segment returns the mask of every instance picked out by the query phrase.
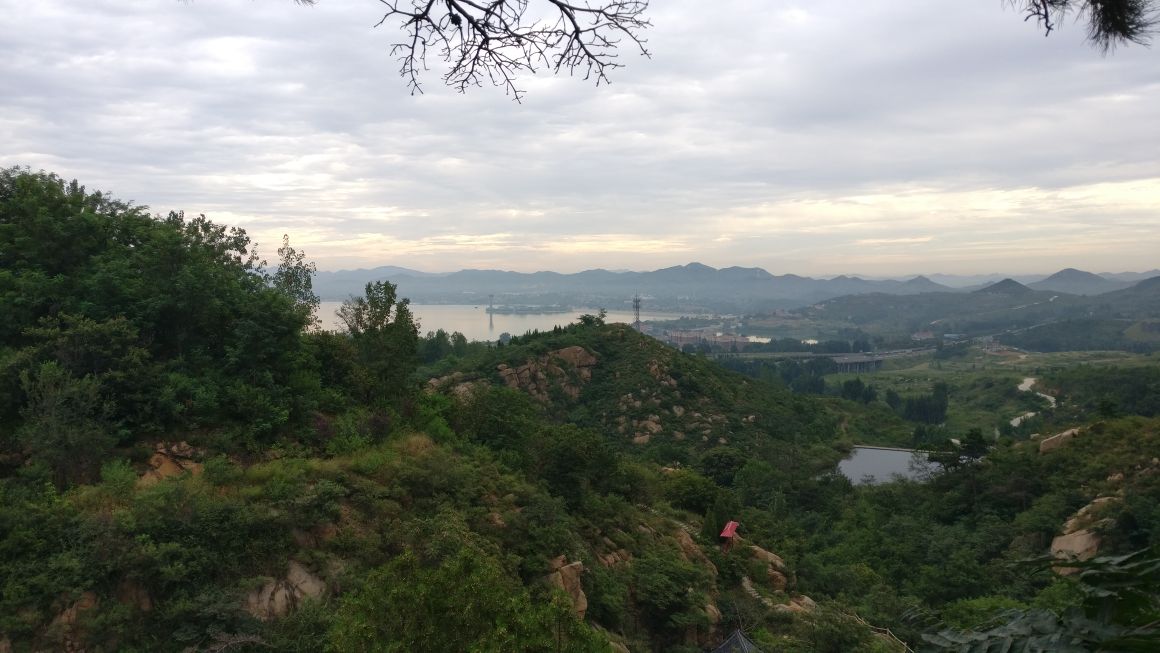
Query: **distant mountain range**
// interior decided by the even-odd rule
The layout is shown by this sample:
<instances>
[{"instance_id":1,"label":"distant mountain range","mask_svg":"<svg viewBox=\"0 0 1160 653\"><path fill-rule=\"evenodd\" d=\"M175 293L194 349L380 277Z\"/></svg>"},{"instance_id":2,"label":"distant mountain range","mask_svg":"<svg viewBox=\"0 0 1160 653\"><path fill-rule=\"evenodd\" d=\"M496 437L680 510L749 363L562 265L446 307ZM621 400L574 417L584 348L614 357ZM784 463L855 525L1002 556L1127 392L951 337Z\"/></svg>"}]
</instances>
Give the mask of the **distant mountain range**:
<instances>
[{"instance_id":1,"label":"distant mountain range","mask_svg":"<svg viewBox=\"0 0 1160 653\"><path fill-rule=\"evenodd\" d=\"M868 279L844 275L824 280L790 274L774 275L761 268L729 267L719 269L695 263L643 272L596 269L570 274L543 271L532 273L469 269L448 273L428 273L395 266L317 273L313 288L325 300L341 300L362 292L365 283L386 279L398 285L399 293L417 303L505 304L563 304L617 308L630 304L632 296L640 294L650 310L713 311L755 311L801 307L842 296L875 293L894 295L981 290L988 292L1048 291L1080 295L1095 295L1126 288L1141 278L1160 275L1160 271L1099 275L1069 268L1048 276L1006 278L1000 276L954 277L947 275L918 276L907 279Z\"/></svg>"},{"instance_id":2,"label":"distant mountain range","mask_svg":"<svg viewBox=\"0 0 1160 653\"><path fill-rule=\"evenodd\" d=\"M935 292L904 296L879 293L843 296L798 309L794 313L817 322L860 329L872 334L898 338L911 334L955 334L968 337L993 336L1021 347L1045 351L1096 349L1119 349L1133 351L1153 351L1160 346L1160 275L1123 288L1088 296L1045 289L1036 286L1106 287L1100 276L1074 270L1066 270L1038 282L1025 285L1009 277L970 292ZM1122 284L1115 281L1105 280L1109 284Z\"/></svg>"}]
</instances>

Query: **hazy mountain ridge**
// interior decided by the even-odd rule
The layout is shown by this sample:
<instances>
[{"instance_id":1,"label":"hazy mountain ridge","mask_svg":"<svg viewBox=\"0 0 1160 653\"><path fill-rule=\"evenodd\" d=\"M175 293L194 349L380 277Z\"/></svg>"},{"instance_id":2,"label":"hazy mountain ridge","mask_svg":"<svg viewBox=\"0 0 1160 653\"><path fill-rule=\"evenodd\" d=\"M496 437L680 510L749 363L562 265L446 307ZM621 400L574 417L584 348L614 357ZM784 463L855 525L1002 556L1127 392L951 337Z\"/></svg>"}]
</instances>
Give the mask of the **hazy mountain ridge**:
<instances>
[{"instance_id":1,"label":"hazy mountain ridge","mask_svg":"<svg viewBox=\"0 0 1160 653\"><path fill-rule=\"evenodd\" d=\"M1111 279L1092 273L1071 268L1066 268L1040 281L1028 285L1034 289L1064 292L1080 295L1096 295L1122 289L1131 286L1132 282Z\"/></svg>"},{"instance_id":2,"label":"hazy mountain ridge","mask_svg":"<svg viewBox=\"0 0 1160 653\"><path fill-rule=\"evenodd\" d=\"M936 292L905 296L878 293L838 297L797 311L800 316L836 323L845 323L874 334L898 336L922 332L1001 337L1019 346L1042 351L1057 351L1065 341L1070 349L1123 349L1131 351L1152 351L1155 347L1153 333L1160 315L1160 275L1124 288L1092 297L1037 289L1008 278L972 292ZM1077 338L1085 332L1093 334L1090 338Z\"/></svg>"},{"instance_id":3,"label":"hazy mountain ridge","mask_svg":"<svg viewBox=\"0 0 1160 653\"><path fill-rule=\"evenodd\" d=\"M633 296L640 294L650 310L725 312L756 312L800 308L842 296L871 294L906 295L940 292L953 293L977 291L1007 279L1025 289L1068 293L1075 295L1095 295L1124 289L1130 282L1069 268L1051 275L1017 276L984 275L960 276L935 274L893 279L874 279L842 274L831 278L815 278L791 274L775 275L762 268L733 266L720 269L696 262L649 271L613 271L597 268L574 273L543 271L529 273L488 269L467 269L445 273L432 273L394 266L317 273L313 288L324 300L341 300L360 292L368 281L389 280L398 285L399 293L417 303L452 304L482 304L492 300L498 304L559 304L625 308Z\"/></svg>"}]
</instances>

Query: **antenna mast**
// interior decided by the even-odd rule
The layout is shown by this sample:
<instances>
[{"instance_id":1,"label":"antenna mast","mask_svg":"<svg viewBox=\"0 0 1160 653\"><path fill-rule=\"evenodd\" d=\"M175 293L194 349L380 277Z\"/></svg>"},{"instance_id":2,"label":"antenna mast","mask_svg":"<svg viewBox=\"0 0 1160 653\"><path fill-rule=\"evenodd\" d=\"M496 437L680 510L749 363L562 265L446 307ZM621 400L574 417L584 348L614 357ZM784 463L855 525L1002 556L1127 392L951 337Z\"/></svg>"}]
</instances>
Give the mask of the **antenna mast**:
<instances>
[{"instance_id":1,"label":"antenna mast","mask_svg":"<svg viewBox=\"0 0 1160 653\"><path fill-rule=\"evenodd\" d=\"M639 294L636 294L633 299L634 323L634 328L639 332L641 331L642 325L641 326L640 312L642 300Z\"/></svg>"}]
</instances>

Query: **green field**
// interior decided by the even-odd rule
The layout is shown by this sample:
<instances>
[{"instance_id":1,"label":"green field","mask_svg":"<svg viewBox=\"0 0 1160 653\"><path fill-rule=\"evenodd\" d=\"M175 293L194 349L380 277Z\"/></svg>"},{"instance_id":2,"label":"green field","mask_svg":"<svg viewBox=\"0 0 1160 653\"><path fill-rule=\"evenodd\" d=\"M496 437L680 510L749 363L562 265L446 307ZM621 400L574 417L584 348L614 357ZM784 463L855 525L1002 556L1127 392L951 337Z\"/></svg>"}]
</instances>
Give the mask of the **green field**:
<instances>
[{"instance_id":1,"label":"green field","mask_svg":"<svg viewBox=\"0 0 1160 653\"><path fill-rule=\"evenodd\" d=\"M952 438L976 426L986 433L1005 432L1012 418L1031 411L1041 411L1048 407L1047 401L1029 392L1021 392L1016 388L1026 376L1038 378L1055 371L1081 365L1122 366L1156 365L1159 357L1115 351L1095 352L1033 353L1004 348L988 349L971 346L962 357L939 359L930 354L886 360L883 370L872 373L843 373L826 375L827 384L838 386L850 379L859 378L875 387L880 398L891 389L903 397L930 393L936 383L943 382L949 386L949 404L945 429ZM1030 435L1040 423L1034 419L1018 430L1017 435ZM1042 392L1044 388L1038 384L1035 389Z\"/></svg>"}]
</instances>

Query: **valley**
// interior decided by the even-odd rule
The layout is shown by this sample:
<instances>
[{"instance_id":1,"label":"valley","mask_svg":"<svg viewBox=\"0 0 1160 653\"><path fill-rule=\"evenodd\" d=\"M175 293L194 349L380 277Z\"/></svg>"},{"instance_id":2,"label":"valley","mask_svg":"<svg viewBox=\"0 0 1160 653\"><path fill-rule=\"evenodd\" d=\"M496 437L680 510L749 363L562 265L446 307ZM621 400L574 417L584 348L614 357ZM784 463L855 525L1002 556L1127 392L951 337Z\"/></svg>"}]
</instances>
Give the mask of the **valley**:
<instances>
[{"instance_id":1,"label":"valley","mask_svg":"<svg viewBox=\"0 0 1160 653\"><path fill-rule=\"evenodd\" d=\"M1121 349L1036 350L973 334L1011 321L991 316L1093 306L1079 296L1039 302L1002 293L840 297L791 315L817 327L733 351L669 345L598 309L496 340L441 329L390 282L373 282L341 305L344 329L315 328L319 305L305 260L287 245L273 271L246 254L250 241L203 218L160 217L44 173L9 170L0 179L1 251L0 398L0 650L5 651L634 651L710 651L739 632L763 651L894 653L1066 640L1096 651L1128 638L1150 648L1159 640L1156 551L1160 538L1160 360L1119 331ZM1110 315L1145 325L1154 282L1102 294ZM910 338L932 315L969 337ZM851 471L877 452L892 466ZM905 457L906 478L888 473Z\"/></svg>"}]
</instances>

